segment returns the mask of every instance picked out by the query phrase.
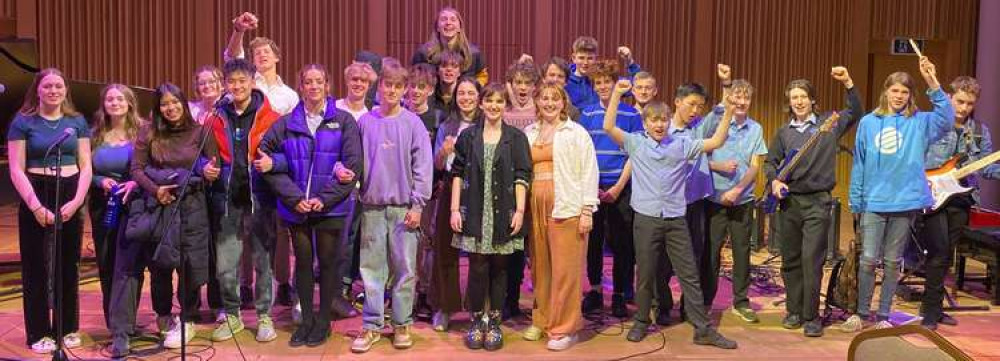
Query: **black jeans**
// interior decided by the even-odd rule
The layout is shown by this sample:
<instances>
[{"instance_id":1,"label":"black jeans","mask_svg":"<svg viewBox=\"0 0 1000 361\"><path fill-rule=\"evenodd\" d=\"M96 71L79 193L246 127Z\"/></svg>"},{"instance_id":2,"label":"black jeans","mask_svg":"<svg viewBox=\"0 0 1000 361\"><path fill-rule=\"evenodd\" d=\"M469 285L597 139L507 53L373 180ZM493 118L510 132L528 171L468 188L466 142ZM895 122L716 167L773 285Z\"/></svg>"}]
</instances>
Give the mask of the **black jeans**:
<instances>
[{"instance_id":1,"label":"black jeans","mask_svg":"<svg viewBox=\"0 0 1000 361\"><path fill-rule=\"evenodd\" d=\"M732 278L733 294L733 307L749 307L749 301L747 293L750 282L749 272L750 264L750 237L752 222L753 202L731 206L724 206L710 201L707 212L709 222L708 247L709 251L704 253L702 261L702 273L708 275L704 279L705 300L707 305L712 304L717 293L719 276L721 265L721 253L728 236L731 246L733 258Z\"/></svg>"},{"instance_id":2,"label":"black jeans","mask_svg":"<svg viewBox=\"0 0 1000 361\"><path fill-rule=\"evenodd\" d=\"M685 295L684 301L688 303L685 309L687 320L697 329L707 328L710 324L705 308L699 302L703 299L697 267L686 221L683 217L671 218L661 218L651 217L636 213L633 225L638 276L638 286L636 290L636 300L638 311L635 316L636 321L649 324L652 300L657 276L664 262L670 262L672 272L676 272Z\"/></svg>"},{"instance_id":3,"label":"black jeans","mask_svg":"<svg viewBox=\"0 0 1000 361\"><path fill-rule=\"evenodd\" d=\"M817 192L805 194L791 194L782 201L784 209L776 213L778 223L777 234L782 260L781 270L786 289L786 311L790 314L797 314L805 321L810 321L816 318L818 314L820 290L823 276L823 270L828 244L828 231L831 220L830 207L832 200L829 192Z\"/></svg>"},{"instance_id":4,"label":"black jeans","mask_svg":"<svg viewBox=\"0 0 1000 361\"><path fill-rule=\"evenodd\" d=\"M944 280L948 270L953 263L954 248L962 233L962 229L969 223L969 211L973 201L970 195L961 195L950 200L936 212L922 216L923 224L920 235L920 239L927 252L927 257L925 265L925 281L921 309L924 318L938 320L942 314L942 304L944 297Z\"/></svg>"},{"instance_id":5,"label":"black jeans","mask_svg":"<svg viewBox=\"0 0 1000 361\"><path fill-rule=\"evenodd\" d=\"M509 255L469 253L469 273L467 289L467 307L470 312L485 312L487 308L487 294L490 311L500 311L504 305L507 289L507 271Z\"/></svg>"},{"instance_id":6,"label":"black jeans","mask_svg":"<svg viewBox=\"0 0 1000 361\"><path fill-rule=\"evenodd\" d=\"M308 218L303 224L289 224L289 228L292 234L293 246L295 257L294 273L296 290L302 306L302 314L303 322L311 322L315 325L329 327L330 315L334 298L340 289L340 283L338 268L346 260L342 258L342 239L346 221L345 217ZM319 271L320 303L318 308L314 309L313 304L315 280L313 269L314 260L318 261Z\"/></svg>"},{"instance_id":7,"label":"black jeans","mask_svg":"<svg viewBox=\"0 0 1000 361\"><path fill-rule=\"evenodd\" d=\"M108 298L110 311L109 320L110 324L109 328L112 335L127 335L135 332L136 316L144 276L143 271L149 269L151 281L150 288L150 296L154 311L159 316L167 316L171 314L173 293L172 274L170 270L162 269L153 265L152 258L158 243L138 241L129 241L122 237L117 240L113 288ZM194 301L189 299L187 304L194 304Z\"/></svg>"},{"instance_id":8,"label":"black jeans","mask_svg":"<svg viewBox=\"0 0 1000 361\"><path fill-rule=\"evenodd\" d=\"M600 290L604 261L604 244L606 243L613 253L613 292L618 295L632 290L632 284L635 273L635 254L632 229L633 211L629 204L631 191L627 185L614 203L600 203L598 209L593 215L593 228L589 235L587 257L587 276L591 286L596 286Z\"/></svg>"},{"instance_id":9,"label":"black jeans","mask_svg":"<svg viewBox=\"0 0 1000 361\"><path fill-rule=\"evenodd\" d=\"M62 313L50 315L49 281L52 276L48 267L53 255L48 250L52 237L53 226L44 227L39 224L26 204L21 201L18 213L18 236L20 253L24 316L27 344L31 345L46 336L59 338L64 335L54 335L56 318L61 318L64 334L76 332L79 327L78 270L83 229L82 212L78 212L68 219L63 221L60 237L61 258L55 261L61 266L61 287ZM54 196L56 177L28 174L29 180L38 199L45 208L57 212L51 209ZM78 182L78 174L62 178L60 204L64 205L74 197Z\"/></svg>"}]
</instances>

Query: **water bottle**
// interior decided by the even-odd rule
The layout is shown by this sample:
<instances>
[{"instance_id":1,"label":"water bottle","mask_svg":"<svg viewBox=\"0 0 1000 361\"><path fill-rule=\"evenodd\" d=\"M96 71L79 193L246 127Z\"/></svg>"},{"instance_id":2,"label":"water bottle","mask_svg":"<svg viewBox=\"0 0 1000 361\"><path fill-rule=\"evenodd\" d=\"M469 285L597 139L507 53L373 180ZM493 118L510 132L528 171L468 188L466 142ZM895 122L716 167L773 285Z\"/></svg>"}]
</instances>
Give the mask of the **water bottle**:
<instances>
[{"instance_id":1,"label":"water bottle","mask_svg":"<svg viewBox=\"0 0 1000 361\"><path fill-rule=\"evenodd\" d=\"M120 210L122 203L122 195L118 194L122 186L119 184L115 184L112 188L109 194L106 210L103 221L103 225L109 230L117 227Z\"/></svg>"}]
</instances>

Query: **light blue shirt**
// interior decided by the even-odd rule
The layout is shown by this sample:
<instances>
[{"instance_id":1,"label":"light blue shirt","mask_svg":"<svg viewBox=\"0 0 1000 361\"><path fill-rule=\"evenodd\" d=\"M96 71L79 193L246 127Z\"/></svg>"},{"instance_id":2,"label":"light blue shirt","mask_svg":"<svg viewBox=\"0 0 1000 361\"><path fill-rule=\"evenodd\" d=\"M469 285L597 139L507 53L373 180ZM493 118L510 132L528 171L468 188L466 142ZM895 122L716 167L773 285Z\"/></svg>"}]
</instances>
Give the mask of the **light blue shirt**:
<instances>
[{"instance_id":1,"label":"light blue shirt","mask_svg":"<svg viewBox=\"0 0 1000 361\"><path fill-rule=\"evenodd\" d=\"M713 151L709 157L710 161L719 162L733 160L737 162L737 171L729 173L712 172L714 187L714 193L711 198L712 201L721 204L721 197L723 193L735 187L746 174L750 167L751 161L754 157L766 155L767 151L763 138L763 130L759 123L748 117L740 124L732 120L727 139L721 147ZM735 203L741 205L753 201L754 182L750 182ZM722 116L714 112L706 117L718 118Z\"/></svg>"},{"instance_id":2,"label":"light blue shirt","mask_svg":"<svg viewBox=\"0 0 1000 361\"><path fill-rule=\"evenodd\" d=\"M687 178L687 186L685 192L686 204L691 204L695 202L709 197L713 195L714 189L712 176L709 167L707 154L701 153L699 155L688 160L689 165L691 165L690 172ZM715 129L710 122L711 118L700 118L695 120L685 128L675 128L672 123L668 131L669 136L666 138L687 138L692 141L699 140L704 140L709 129Z\"/></svg>"},{"instance_id":3,"label":"light blue shirt","mask_svg":"<svg viewBox=\"0 0 1000 361\"><path fill-rule=\"evenodd\" d=\"M688 180L692 166L690 161L703 155L703 140L696 140L686 137L665 137L662 142L657 142L643 133L626 133L623 146L632 163L632 191L630 204L636 212L650 217L665 218L684 217L686 210L687 201L684 195L686 189L690 184Z\"/></svg>"}]
</instances>

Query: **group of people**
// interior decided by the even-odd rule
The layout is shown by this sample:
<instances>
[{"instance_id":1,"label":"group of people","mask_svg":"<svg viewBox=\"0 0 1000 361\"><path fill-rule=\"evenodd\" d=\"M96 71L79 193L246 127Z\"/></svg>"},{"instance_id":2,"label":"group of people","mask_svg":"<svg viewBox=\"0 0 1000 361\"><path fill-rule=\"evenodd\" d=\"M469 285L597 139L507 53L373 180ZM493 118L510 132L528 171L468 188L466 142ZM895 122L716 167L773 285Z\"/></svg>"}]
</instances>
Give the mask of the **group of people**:
<instances>
[{"instance_id":1,"label":"group of people","mask_svg":"<svg viewBox=\"0 0 1000 361\"><path fill-rule=\"evenodd\" d=\"M445 332L454 314L468 310L471 322L463 341L471 349L498 350L504 345L503 319L520 316L520 292L525 265L530 267L534 298L525 340L547 339L548 350L565 350L578 342L584 314L604 309L602 280L605 243L613 255L611 315L628 318L628 302L636 303L627 341L643 341L652 322L670 326L674 300L668 280L676 274L683 291L681 316L695 327L693 343L733 350L738 344L718 332L707 315L716 298L722 251L728 241L733 254L732 313L747 323L759 322L748 296L754 183L763 169L766 190L781 200L776 222L787 301L783 326L817 338L825 329L818 312L838 140L858 124L849 205L859 217L863 246L858 309L840 328L854 333L870 323L886 328L902 250L914 221L921 218L930 258L922 314L925 327L956 322L941 311L944 278L958 230L967 222L974 195L956 196L937 212L922 213L932 202L924 172L961 153L971 161L993 152L988 129L971 117L980 89L974 78L958 77L945 94L929 59L918 60L934 111L921 113L915 105L917 87L911 76L901 71L886 78L877 110L866 115L847 68L833 67L830 75L845 87L846 109L821 113L813 84L800 78L786 87L788 120L765 146L762 126L748 115L754 88L722 63L716 69L723 91L714 107L703 84L687 83L676 88L671 105L657 99L659 87L653 74L641 70L627 47L618 48L619 59L598 59L598 41L583 35L572 44L571 65L557 56L539 67L526 55L509 66L502 82L488 82L483 54L467 37L460 12L448 7L439 12L433 31L406 68L396 59L364 52L344 70L345 99L331 96L332 76L320 63L302 66L292 90L275 71L282 53L272 40L257 36L244 50L244 35L258 27L258 17L247 12L236 17L222 68L203 66L194 73L196 101L169 82L156 87L149 119L142 117L133 91L112 83L101 92L101 106L89 123L72 105L64 76L54 68L39 72L8 132L11 175L21 199L18 216L27 345L39 353L81 345L78 320L78 265L83 228L81 210L87 198L113 357L127 356L145 271L149 270L152 302L165 348L177 348L194 338L203 285L217 317L211 340L225 341L247 328L239 309L251 303L256 312L256 341L269 342L278 338L271 315L275 295L293 304L295 327L288 346L320 346L330 337L332 318L358 316L349 299L354 280L363 283L363 329L351 344L352 352L367 352L381 340L388 311L394 348L411 348L415 312L428 308L434 330ZM62 313L50 315L45 243L37 241L53 229L55 211L62 217ZM885 270L878 310L871 313L875 268L881 263ZM468 282L462 300L458 262L461 252L468 255ZM46 150L69 128L75 141L60 142L61 162ZM179 273L180 316L173 316L173 272ZM801 161L778 177L787 154L802 149ZM61 170L62 199L52 199L57 169ZM1000 165L980 171L982 178L1000 178ZM590 287L585 294L579 272L585 268ZM55 335L54 320L60 319L65 333ZM295 256L291 281L288 262Z\"/></svg>"}]
</instances>

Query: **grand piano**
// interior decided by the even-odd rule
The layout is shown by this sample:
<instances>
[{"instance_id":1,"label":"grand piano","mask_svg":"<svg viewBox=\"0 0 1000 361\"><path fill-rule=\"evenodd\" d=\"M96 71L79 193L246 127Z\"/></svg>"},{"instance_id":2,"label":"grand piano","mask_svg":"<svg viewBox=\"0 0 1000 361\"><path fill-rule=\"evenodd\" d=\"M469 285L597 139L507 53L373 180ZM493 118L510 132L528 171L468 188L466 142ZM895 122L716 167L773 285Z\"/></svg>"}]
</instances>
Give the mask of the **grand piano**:
<instances>
[{"instance_id":1,"label":"grand piano","mask_svg":"<svg viewBox=\"0 0 1000 361\"><path fill-rule=\"evenodd\" d=\"M0 161L3 165L0 177L0 206L17 202L18 198L10 179L7 161L6 138L10 123L20 108L24 97L36 74L41 68L37 45L34 40L12 39L8 40L0 40L0 84L5 89L0 95L0 136L4 140L0 146ZM108 83L81 80L69 78L70 96L77 109L89 120L100 105L100 91ZM142 87L130 86L136 94L141 114L149 114L152 102L152 90ZM64 74L71 78L74 74Z\"/></svg>"}]
</instances>

